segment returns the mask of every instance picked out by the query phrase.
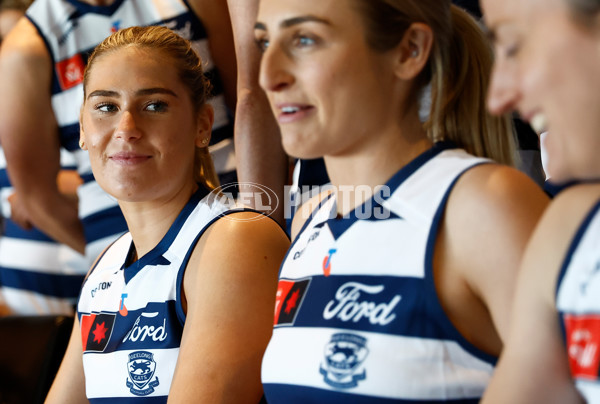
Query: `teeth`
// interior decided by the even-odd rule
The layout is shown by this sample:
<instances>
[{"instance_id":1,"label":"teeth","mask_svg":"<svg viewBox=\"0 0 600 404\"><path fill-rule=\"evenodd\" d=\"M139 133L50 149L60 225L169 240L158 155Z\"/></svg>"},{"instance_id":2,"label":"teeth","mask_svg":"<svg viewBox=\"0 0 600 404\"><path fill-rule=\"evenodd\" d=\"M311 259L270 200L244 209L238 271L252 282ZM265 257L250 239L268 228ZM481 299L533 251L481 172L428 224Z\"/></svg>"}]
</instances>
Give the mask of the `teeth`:
<instances>
[{"instance_id":1,"label":"teeth","mask_svg":"<svg viewBox=\"0 0 600 404\"><path fill-rule=\"evenodd\" d=\"M294 113L298 111L300 109L296 107L284 107L281 109L283 113Z\"/></svg>"},{"instance_id":2,"label":"teeth","mask_svg":"<svg viewBox=\"0 0 600 404\"><path fill-rule=\"evenodd\" d=\"M533 129L538 135L544 132L546 132L547 126L547 119L544 113L538 113L530 120L530 124Z\"/></svg>"}]
</instances>

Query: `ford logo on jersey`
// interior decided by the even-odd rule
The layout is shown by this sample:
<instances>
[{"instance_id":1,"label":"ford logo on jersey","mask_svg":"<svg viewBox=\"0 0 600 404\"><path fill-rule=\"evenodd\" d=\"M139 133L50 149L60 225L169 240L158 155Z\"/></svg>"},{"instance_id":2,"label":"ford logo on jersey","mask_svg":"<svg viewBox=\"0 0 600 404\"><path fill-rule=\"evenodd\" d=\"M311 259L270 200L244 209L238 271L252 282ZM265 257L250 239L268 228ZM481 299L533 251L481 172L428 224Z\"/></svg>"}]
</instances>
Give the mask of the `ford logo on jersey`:
<instances>
[{"instance_id":1,"label":"ford logo on jersey","mask_svg":"<svg viewBox=\"0 0 600 404\"><path fill-rule=\"evenodd\" d=\"M362 365L367 356L369 351L366 347L367 340L359 335L346 333L337 333L332 336L330 342L325 346L324 360L320 368L320 372L324 377L324 381L329 385L335 388L349 388L356 387L359 381L366 379L366 371Z\"/></svg>"},{"instance_id":2,"label":"ford logo on jersey","mask_svg":"<svg viewBox=\"0 0 600 404\"><path fill-rule=\"evenodd\" d=\"M157 376L154 381L151 381L156 369L156 363L153 358L153 354L146 351L137 351L129 354L129 360L127 364L129 377L125 384L129 388L131 393L137 396L145 396L154 392L154 388L160 384Z\"/></svg>"}]
</instances>

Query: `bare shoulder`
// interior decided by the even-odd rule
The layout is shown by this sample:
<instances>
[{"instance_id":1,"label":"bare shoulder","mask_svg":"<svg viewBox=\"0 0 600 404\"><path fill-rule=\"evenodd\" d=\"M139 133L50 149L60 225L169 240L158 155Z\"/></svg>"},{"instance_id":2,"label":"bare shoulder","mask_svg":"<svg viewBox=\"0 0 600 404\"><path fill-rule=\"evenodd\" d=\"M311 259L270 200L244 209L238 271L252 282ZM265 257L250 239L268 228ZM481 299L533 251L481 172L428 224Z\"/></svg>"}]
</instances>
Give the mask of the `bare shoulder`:
<instances>
[{"instance_id":1,"label":"bare shoulder","mask_svg":"<svg viewBox=\"0 0 600 404\"><path fill-rule=\"evenodd\" d=\"M524 270L532 273L531 278L542 281L543 294L547 303L553 303L557 277L568 250L576 233L591 210L600 200L600 184L588 185L577 185L564 191L554 198L540 220L528 246L523 262ZM532 284L537 283L533 279Z\"/></svg>"},{"instance_id":2,"label":"bare shoulder","mask_svg":"<svg viewBox=\"0 0 600 404\"><path fill-rule=\"evenodd\" d=\"M458 182L453 192L452 197L473 208L477 207L501 210L527 201L528 205L547 205L549 199L542 189L525 174L511 167L495 164L483 164L468 170Z\"/></svg>"},{"instance_id":3,"label":"bare shoulder","mask_svg":"<svg viewBox=\"0 0 600 404\"><path fill-rule=\"evenodd\" d=\"M0 54L0 83L2 83L2 94L9 93L13 96L18 97L23 89L31 89L39 94L44 91L49 93L52 69L51 59L43 39L39 35L34 25L27 18L21 18L2 43Z\"/></svg>"},{"instance_id":4,"label":"bare shoulder","mask_svg":"<svg viewBox=\"0 0 600 404\"><path fill-rule=\"evenodd\" d=\"M7 55L14 57L20 57L26 60L30 59L43 60L50 62L50 56L43 41L34 25L27 18L21 18L2 43L2 54L6 59Z\"/></svg>"},{"instance_id":5,"label":"bare shoulder","mask_svg":"<svg viewBox=\"0 0 600 404\"><path fill-rule=\"evenodd\" d=\"M251 272L253 268L271 263L278 268L289 245L289 239L281 227L272 219L259 213L246 211L229 214L220 218L208 228L202 236L194 253L198 251L204 264L210 263L208 267L217 265L224 270L230 268L238 273L247 269ZM243 268L239 267L239 262L244 262Z\"/></svg>"}]
</instances>

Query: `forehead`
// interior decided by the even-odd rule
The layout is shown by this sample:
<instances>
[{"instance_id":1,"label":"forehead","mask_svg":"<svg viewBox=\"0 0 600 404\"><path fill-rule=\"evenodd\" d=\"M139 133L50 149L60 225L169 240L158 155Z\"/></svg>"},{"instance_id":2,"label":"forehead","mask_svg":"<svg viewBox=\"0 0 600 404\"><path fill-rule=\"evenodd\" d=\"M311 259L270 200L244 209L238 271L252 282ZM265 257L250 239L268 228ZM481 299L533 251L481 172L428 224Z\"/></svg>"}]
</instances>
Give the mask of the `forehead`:
<instances>
[{"instance_id":1,"label":"forehead","mask_svg":"<svg viewBox=\"0 0 600 404\"><path fill-rule=\"evenodd\" d=\"M148 81L169 80L178 79L177 70L173 59L166 52L145 47L133 46L124 46L99 55L95 58L88 74L89 83L103 81L113 81L118 79L129 78L133 81Z\"/></svg>"},{"instance_id":2,"label":"forehead","mask_svg":"<svg viewBox=\"0 0 600 404\"><path fill-rule=\"evenodd\" d=\"M569 0L480 0L485 22L488 27L493 30L505 25L517 25L528 26L534 22L539 21L543 21L543 17L547 12L560 10L566 12L566 2Z\"/></svg>"},{"instance_id":3,"label":"forehead","mask_svg":"<svg viewBox=\"0 0 600 404\"><path fill-rule=\"evenodd\" d=\"M314 16L329 22L342 21L353 21L356 16L354 11L350 6L352 2L357 0L260 0L257 21L266 24L267 26L280 24L286 20L290 20L299 16Z\"/></svg>"}]
</instances>

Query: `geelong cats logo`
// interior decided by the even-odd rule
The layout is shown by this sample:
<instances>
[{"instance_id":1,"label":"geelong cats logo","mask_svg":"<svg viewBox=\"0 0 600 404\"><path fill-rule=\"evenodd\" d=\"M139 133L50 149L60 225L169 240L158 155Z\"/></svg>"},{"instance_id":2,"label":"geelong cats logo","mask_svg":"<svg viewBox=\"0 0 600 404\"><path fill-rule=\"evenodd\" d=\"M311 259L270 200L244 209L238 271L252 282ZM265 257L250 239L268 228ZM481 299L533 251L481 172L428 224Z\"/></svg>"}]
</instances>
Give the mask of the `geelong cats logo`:
<instances>
[{"instance_id":1,"label":"geelong cats logo","mask_svg":"<svg viewBox=\"0 0 600 404\"><path fill-rule=\"evenodd\" d=\"M151 381L156 369L156 363L153 358L153 354L146 351L137 351L129 354L129 360L127 364L129 377L125 384L129 388L131 393L137 396L145 396L154 392L154 388L160 384L157 376L154 381Z\"/></svg>"},{"instance_id":2,"label":"geelong cats logo","mask_svg":"<svg viewBox=\"0 0 600 404\"><path fill-rule=\"evenodd\" d=\"M331 386L335 388L349 388L356 387L359 381L366 379L366 371L362 365L369 352L366 346L366 339L355 334L343 333L336 333L332 337L329 343L325 346L324 355L324 360L320 368L320 372L324 377L324 381Z\"/></svg>"}]
</instances>

